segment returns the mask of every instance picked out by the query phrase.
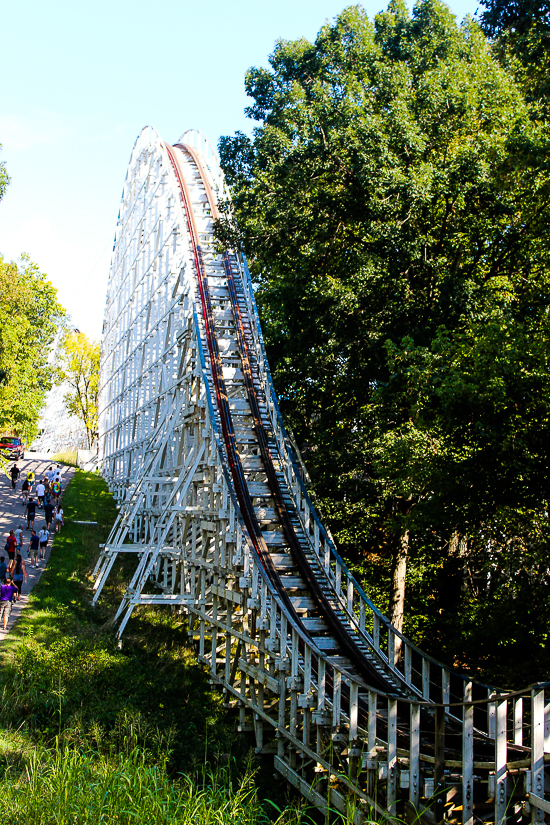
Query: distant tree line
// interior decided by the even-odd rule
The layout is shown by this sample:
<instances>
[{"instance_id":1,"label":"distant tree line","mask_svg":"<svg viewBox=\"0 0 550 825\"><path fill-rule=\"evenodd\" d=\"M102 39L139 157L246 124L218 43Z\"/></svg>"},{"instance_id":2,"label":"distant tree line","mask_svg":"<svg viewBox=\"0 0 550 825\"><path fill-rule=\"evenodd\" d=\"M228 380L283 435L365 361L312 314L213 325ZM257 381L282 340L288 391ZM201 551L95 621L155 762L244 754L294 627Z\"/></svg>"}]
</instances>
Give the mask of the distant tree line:
<instances>
[{"instance_id":1,"label":"distant tree line","mask_svg":"<svg viewBox=\"0 0 550 825\"><path fill-rule=\"evenodd\" d=\"M55 384L64 384L69 388L63 399L68 412L80 418L87 432L89 447L93 446L97 433L97 400L99 369L99 343L91 341L82 333L67 328L67 313L57 300L57 290L27 255L22 255L19 263L5 261L0 255L0 434L22 435L29 446L36 435L47 392ZM10 181L4 162L0 162L0 201ZM57 337L57 347L52 351Z\"/></svg>"},{"instance_id":2,"label":"distant tree line","mask_svg":"<svg viewBox=\"0 0 550 825\"><path fill-rule=\"evenodd\" d=\"M284 417L300 446L310 473L313 493L341 551L379 606L388 608L392 621L435 655L490 679L511 684L547 677L550 655L546 642L550 627L549 461L550 427L550 147L547 112L548 9L526 25L521 3L488 2L480 24L468 18L459 26L447 6L438 0L418 0L411 15L403 1L395 0L371 21L361 6L351 6L320 30L315 42L278 40L268 69L250 68L245 89L253 101L246 113L257 122L252 138L240 133L220 139L220 156L234 199L216 228L221 242L242 243L251 264L270 362Z\"/></svg>"}]
</instances>

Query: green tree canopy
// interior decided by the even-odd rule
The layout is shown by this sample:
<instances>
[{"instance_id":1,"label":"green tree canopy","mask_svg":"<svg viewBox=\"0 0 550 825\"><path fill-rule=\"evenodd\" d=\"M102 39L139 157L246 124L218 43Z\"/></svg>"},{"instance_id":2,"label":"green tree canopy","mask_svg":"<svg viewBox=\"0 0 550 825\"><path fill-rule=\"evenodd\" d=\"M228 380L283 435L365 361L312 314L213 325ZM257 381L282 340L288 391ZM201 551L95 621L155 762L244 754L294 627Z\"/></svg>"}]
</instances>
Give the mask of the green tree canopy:
<instances>
[{"instance_id":1,"label":"green tree canopy","mask_svg":"<svg viewBox=\"0 0 550 825\"><path fill-rule=\"evenodd\" d=\"M471 547L489 524L518 523L518 512L540 512L548 498L548 317L550 309L548 136L531 112L521 88L495 58L480 27L468 18L460 27L440 0L419 0L410 16L403 2L394 1L371 22L362 8L353 5L321 29L315 43L279 41L266 69L250 69L245 86L253 101L247 113L258 122L252 140L242 133L220 139L221 162L233 193L233 210L218 224L219 239L242 242L251 261L272 369L284 413L304 451L316 491L342 550L354 561L391 558L391 615L398 627L402 623L405 565L410 546L434 567L458 545L455 536L468 536Z\"/></svg>"},{"instance_id":2,"label":"green tree canopy","mask_svg":"<svg viewBox=\"0 0 550 825\"><path fill-rule=\"evenodd\" d=\"M38 421L45 394L52 384L52 369L48 362L52 343L65 313L57 300L57 291L47 278L27 256L22 256L21 264L9 263L0 258L0 431L5 433L13 431L25 437L29 443L36 433Z\"/></svg>"},{"instance_id":3,"label":"green tree canopy","mask_svg":"<svg viewBox=\"0 0 550 825\"><path fill-rule=\"evenodd\" d=\"M530 95L541 102L543 111L548 112L548 99L550 88L550 0L481 0L481 5L486 9L480 16L482 25L488 36L494 39L497 44L500 57L510 64Z\"/></svg>"},{"instance_id":4,"label":"green tree canopy","mask_svg":"<svg viewBox=\"0 0 550 825\"><path fill-rule=\"evenodd\" d=\"M62 337L58 350L57 359L56 382L60 384L67 384L71 389L64 397L64 402L68 411L79 418L86 428L89 448L91 449L97 437L98 417L98 399L100 352L100 346L99 342L90 341L86 335L79 331L67 330Z\"/></svg>"}]
</instances>

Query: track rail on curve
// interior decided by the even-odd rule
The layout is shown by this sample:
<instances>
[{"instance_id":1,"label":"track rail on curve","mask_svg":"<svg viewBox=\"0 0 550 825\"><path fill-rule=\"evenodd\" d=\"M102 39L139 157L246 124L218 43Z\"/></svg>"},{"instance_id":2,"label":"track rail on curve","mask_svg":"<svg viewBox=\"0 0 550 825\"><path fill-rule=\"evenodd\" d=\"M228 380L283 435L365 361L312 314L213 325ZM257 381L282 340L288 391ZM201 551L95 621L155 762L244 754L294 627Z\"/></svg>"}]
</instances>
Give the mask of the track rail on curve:
<instances>
[{"instance_id":1,"label":"track rail on curve","mask_svg":"<svg viewBox=\"0 0 550 825\"><path fill-rule=\"evenodd\" d=\"M427 820L492 821L544 819L545 755L550 738L550 709L543 684L513 695L474 682L422 653L377 610L343 563L312 506L299 471L299 461L284 429L270 375L246 262L238 250L216 251L212 230L220 199L228 198L213 151L199 133L188 133L174 147L163 143L154 130L145 129L137 140L125 185L115 243L106 312L101 376L100 429L103 472L120 504L120 514L96 567L96 601L120 553L134 555L137 566L116 616L119 636L139 605L164 605L187 614L190 635L213 681L225 691L226 701L239 709L241 728L253 732L258 752L273 754L276 768L320 809L337 808L358 823L373 809L385 817L415 809Z\"/></svg>"}]
</instances>

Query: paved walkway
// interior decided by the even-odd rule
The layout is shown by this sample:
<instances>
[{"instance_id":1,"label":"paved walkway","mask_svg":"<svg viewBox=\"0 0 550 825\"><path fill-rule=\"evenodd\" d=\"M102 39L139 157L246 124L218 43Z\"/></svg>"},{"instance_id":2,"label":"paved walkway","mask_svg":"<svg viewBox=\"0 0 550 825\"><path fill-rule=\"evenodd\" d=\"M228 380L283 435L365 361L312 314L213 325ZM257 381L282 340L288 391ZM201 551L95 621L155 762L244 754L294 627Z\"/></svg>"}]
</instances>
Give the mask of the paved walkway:
<instances>
[{"instance_id":1,"label":"paved walkway","mask_svg":"<svg viewBox=\"0 0 550 825\"><path fill-rule=\"evenodd\" d=\"M44 472L51 466L56 467L52 460L42 455L27 452L25 459L17 462L21 475L15 491L11 488L11 479L0 472L0 555L8 556L3 549L10 529L15 529L20 525L24 530L24 544L22 556L27 568L27 582L23 584L22 595L21 599L14 603L8 625L7 630L0 624L0 642L4 639L28 602L28 596L34 586L41 576L50 554L53 535L46 548L46 562L42 561L38 568L31 568L27 554L27 547L30 534L30 530L26 530L26 520L23 515L25 509L21 497L21 482L31 468L34 472L36 481L44 476ZM63 482L62 490L65 490L68 483L74 474L74 468L62 466ZM37 532L44 526L43 511L37 510L34 527ZM14 466L11 461L9 467Z\"/></svg>"}]
</instances>

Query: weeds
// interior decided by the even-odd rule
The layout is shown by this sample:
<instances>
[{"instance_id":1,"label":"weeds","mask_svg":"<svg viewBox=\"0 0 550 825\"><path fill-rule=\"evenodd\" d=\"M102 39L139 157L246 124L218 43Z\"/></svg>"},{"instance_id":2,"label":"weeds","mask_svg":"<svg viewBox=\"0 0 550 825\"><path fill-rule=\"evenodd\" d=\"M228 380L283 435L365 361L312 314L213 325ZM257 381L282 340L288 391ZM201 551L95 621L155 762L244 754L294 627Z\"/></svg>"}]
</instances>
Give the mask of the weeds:
<instances>
[{"instance_id":1,"label":"weeds","mask_svg":"<svg viewBox=\"0 0 550 825\"><path fill-rule=\"evenodd\" d=\"M58 453L52 456L52 462L62 463L68 466L77 467L77 451L76 450L72 451L67 451Z\"/></svg>"},{"instance_id":2,"label":"weeds","mask_svg":"<svg viewBox=\"0 0 550 825\"><path fill-rule=\"evenodd\" d=\"M183 825L265 825L271 821L259 801L252 773L248 773L236 782L227 769L210 770L206 768L194 776L184 775L172 781L162 764L152 764L148 753L138 748L108 756L98 752L67 748L58 743L53 749L36 749L18 776L6 776L0 784L0 811L10 815L11 823L57 823L118 823L137 823ZM298 823L304 817L295 809L289 809L277 817L280 823Z\"/></svg>"}]
</instances>

